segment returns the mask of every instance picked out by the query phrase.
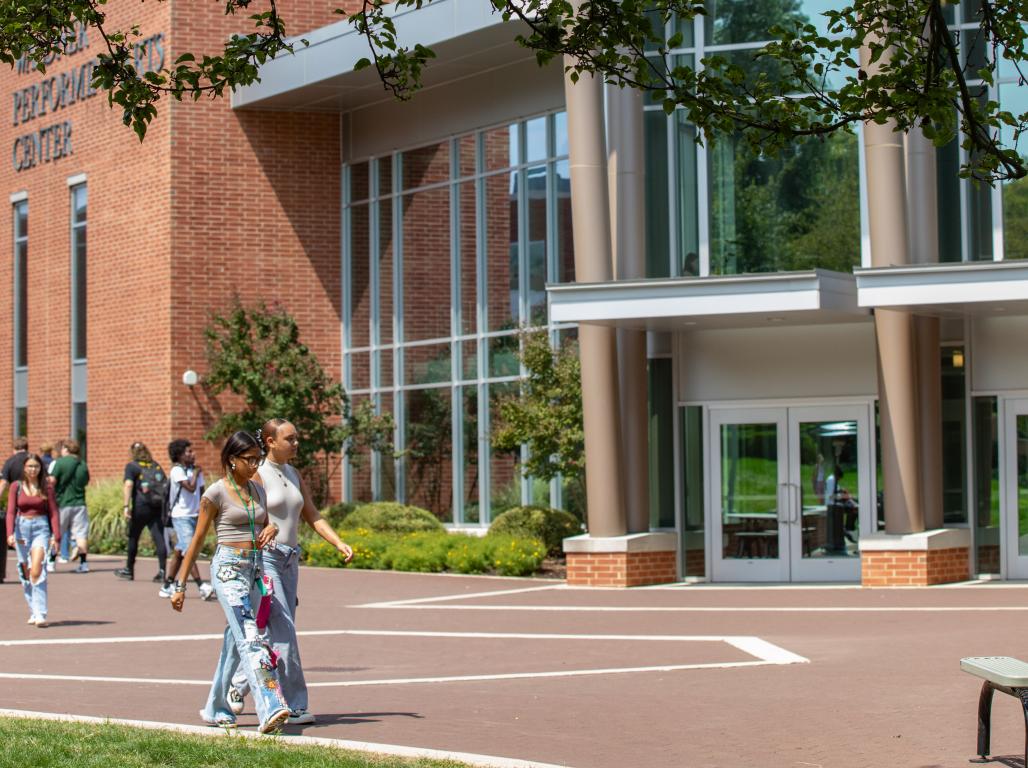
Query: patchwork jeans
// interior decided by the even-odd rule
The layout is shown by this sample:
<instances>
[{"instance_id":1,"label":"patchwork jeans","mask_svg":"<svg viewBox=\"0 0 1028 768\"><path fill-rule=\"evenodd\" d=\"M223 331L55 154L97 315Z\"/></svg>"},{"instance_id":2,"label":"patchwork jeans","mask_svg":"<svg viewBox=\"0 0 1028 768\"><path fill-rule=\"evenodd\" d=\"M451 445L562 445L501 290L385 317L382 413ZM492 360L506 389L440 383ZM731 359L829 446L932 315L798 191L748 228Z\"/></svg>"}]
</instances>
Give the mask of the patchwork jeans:
<instances>
[{"instance_id":1,"label":"patchwork jeans","mask_svg":"<svg viewBox=\"0 0 1028 768\"><path fill-rule=\"evenodd\" d=\"M273 713L286 707L267 633L259 633L255 618L261 595L256 583L258 571L261 566L263 553L244 551L218 545L211 563L212 584L227 621L221 653L207 702L201 714L204 720L210 722L235 719L229 707L227 696L232 679L232 671L238 666L245 675L248 685L253 692L256 711L261 724L266 722Z\"/></svg>"},{"instance_id":2,"label":"patchwork jeans","mask_svg":"<svg viewBox=\"0 0 1028 768\"><path fill-rule=\"evenodd\" d=\"M274 605L269 619L268 630L274 649L279 655L278 672L285 698L291 711L308 710L308 692L301 662L295 624L299 570L299 548L278 544L263 552L265 572L272 580L274 591ZM232 677L232 685L245 695L250 687L245 675L245 670L234 667L229 673Z\"/></svg>"},{"instance_id":3,"label":"patchwork jeans","mask_svg":"<svg viewBox=\"0 0 1028 768\"><path fill-rule=\"evenodd\" d=\"M46 554L49 550L51 532L48 518L43 516L27 517L18 515L15 527L15 538L17 557L20 565L19 576L23 589L23 594L28 605L31 615L45 619L47 615L48 601L47 573L44 560L44 564L37 582L33 583L30 576L31 558L30 552L34 548L42 549Z\"/></svg>"}]
</instances>

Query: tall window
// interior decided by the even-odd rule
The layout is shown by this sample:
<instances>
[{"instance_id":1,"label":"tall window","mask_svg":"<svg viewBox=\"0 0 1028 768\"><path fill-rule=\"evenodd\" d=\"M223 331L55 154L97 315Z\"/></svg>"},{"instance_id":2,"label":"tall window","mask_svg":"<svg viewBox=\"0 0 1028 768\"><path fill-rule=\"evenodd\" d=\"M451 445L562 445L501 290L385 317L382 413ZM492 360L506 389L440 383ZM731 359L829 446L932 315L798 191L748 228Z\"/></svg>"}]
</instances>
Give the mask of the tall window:
<instances>
[{"instance_id":1,"label":"tall window","mask_svg":"<svg viewBox=\"0 0 1028 768\"><path fill-rule=\"evenodd\" d=\"M28 255L28 200L21 200L13 204L14 262L13 325L14 395L14 435L24 435L27 431L27 423L28 321L28 302L27 279Z\"/></svg>"},{"instance_id":2,"label":"tall window","mask_svg":"<svg viewBox=\"0 0 1028 768\"><path fill-rule=\"evenodd\" d=\"M72 361L86 360L87 355L86 329L87 269L86 255L87 233L87 189L85 184L80 184L71 188L71 277L72 284L71 297L71 339Z\"/></svg>"},{"instance_id":3,"label":"tall window","mask_svg":"<svg viewBox=\"0 0 1028 768\"><path fill-rule=\"evenodd\" d=\"M71 265L71 350L72 382L71 386L72 412L71 433L84 449L86 444L87 354L87 187L84 182L70 187L71 226L70 235Z\"/></svg>"},{"instance_id":4,"label":"tall window","mask_svg":"<svg viewBox=\"0 0 1028 768\"><path fill-rule=\"evenodd\" d=\"M394 498L429 509L448 523L485 523L503 509L524 503L560 504L563 492L557 483L534 482L520 476L520 454L501 454L490 449L491 425L499 399L516 391L521 374L516 356L519 327L547 328L555 341L559 330L548 323L545 284L574 280L566 115L555 112L348 165L344 173L344 382L355 402L370 401L379 411L392 413L396 422L395 453L356 457L348 463L346 488L349 499Z\"/></svg>"}]
</instances>

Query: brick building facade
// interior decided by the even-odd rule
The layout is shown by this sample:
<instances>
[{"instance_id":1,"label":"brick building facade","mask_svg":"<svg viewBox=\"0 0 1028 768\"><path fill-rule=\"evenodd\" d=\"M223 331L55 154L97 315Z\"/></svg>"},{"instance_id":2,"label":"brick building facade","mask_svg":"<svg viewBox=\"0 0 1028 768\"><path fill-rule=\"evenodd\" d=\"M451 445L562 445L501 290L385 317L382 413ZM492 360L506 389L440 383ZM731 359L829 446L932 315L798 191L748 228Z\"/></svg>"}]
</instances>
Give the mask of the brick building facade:
<instances>
[{"instance_id":1,"label":"brick building facade","mask_svg":"<svg viewBox=\"0 0 1028 768\"><path fill-rule=\"evenodd\" d=\"M84 33L44 74L19 66L0 74L12 118L3 124L3 142L13 153L0 174L13 206L28 203L26 295L27 359L20 376L27 380L27 402L13 403L16 363L0 369L0 391L9 393L0 414L0 436L26 431L33 449L73 433L71 185L85 185L88 197L85 291L86 430L89 461L95 478L119 475L132 441L143 440L165 462L165 444L175 436L197 442L201 464L216 465L216 449L201 439L220 407L203 389L204 351L203 331L211 314L229 306L233 298L281 304L298 319L304 337L329 372L340 369L339 201L340 121L338 114L233 112L228 98L178 102L164 98L142 144L101 94L87 87L90 62L101 48L97 35ZM142 69L169 65L181 51L211 52L232 32L245 31L243 17L225 17L220 6L190 1L172 4L115 3L108 7L111 27L139 25L142 36L135 53ZM14 361L15 264L9 245L0 261L0 284L7 286L7 313L0 317L0 357ZM334 3L287 0L282 6L295 34L335 21ZM14 214L0 217L0 239L14 242ZM191 389L181 383L187 368L201 372L201 385Z\"/></svg>"}]
</instances>

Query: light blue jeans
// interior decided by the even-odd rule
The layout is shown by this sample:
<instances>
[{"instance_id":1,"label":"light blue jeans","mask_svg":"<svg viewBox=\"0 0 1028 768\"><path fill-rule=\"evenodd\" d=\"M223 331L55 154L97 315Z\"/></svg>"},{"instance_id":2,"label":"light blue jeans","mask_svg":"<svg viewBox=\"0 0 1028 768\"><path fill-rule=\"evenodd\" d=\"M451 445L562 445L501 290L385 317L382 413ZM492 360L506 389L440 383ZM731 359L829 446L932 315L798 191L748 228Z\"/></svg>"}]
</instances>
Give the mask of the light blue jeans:
<instances>
[{"instance_id":1,"label":"light blue jeans","mask_svg":"<svg viewBox=\"0 0 1028 768\"><path fill-rule=\"evenodd\" d=\"M264 551L264 563L266 571L274 585L274 604L269 620L268 630L274 648L279 655L278 671L284 694L290 708L294 712L308 709L308 693L299 652L295 621L299 572L298 565L300 549L278 544ZM242 669L238 669L238 662L231 672L233 686L245 695L250 687Z\"/></svg>"},{"instance_id":2,"label":"light blue jeans","mask_svg":"<svg viewBox=\"0 0 1028 768\"><path fill-rule=\"evenodd\" d=\"M18 562L23 567L19 569L19 578L22 584L24 596L32 616L46 619L48 607L47 573L45 565L46 556L43 559L44 564L38 581L34 583L30 580L31 550L35 548L42 549L45 554L49 551L51 535L49 519L43 516L27 517L19 515L16 521L15 538Z\"/></svg>"},{"instance_id":3,"label":"light blue jeans","mask_svg":"<svg viewBox=\"0 0 1028 768\"><path fill-rule=\"evenodd\" d=\"M219 602L226 615L227 621L221 653L207 702L201 713L202 718L209 723L235 719L228 705L227 695L232 679L232 672L237 666L241 668L254 695L256 712L262 725L273 714L286 706L271 653L267 633L258 633L255 617L261 594L256 584L256 576L261 566L263 552L240 551L229 547L218 545L211 563L212 582Z\"/></svg>"}]
</instances>

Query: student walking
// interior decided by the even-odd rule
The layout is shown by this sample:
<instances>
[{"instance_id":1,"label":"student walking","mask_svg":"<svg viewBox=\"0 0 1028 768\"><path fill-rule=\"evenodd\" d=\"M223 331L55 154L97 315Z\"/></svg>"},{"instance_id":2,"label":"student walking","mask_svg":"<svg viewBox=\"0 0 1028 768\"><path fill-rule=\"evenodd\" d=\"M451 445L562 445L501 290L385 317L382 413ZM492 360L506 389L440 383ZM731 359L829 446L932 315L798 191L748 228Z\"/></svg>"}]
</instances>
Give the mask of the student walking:
<instances>
[{"instance_id":1,"label":"student walking","mask_svg":"<svg viewBox=\"0 0 1028 768\"><path fill-rule=\"evenodd\" d=\"M29 623L41 628L47 626L48 603L47 574L44 560L51 547L60 540L58 509L52 485L44 477L40 457L30 454L23 464L22 478L10 486L6 522L7 544L17 549L19 574L23 587L23 592L30 611Z\"/></svg>"},{"instance_id":2,"label":"student walking","mask_svg":"<svg viewBox=\"0 0 1028 768\"><path fill-rule=\"evenodd\" d=\"M80 446L77 440L71 439L62 442L60 450L61 456L52 463L50 471L59 510L61 538L73 537L76 549L71 551L73 560L76 553L79 561L74 573L89 573L89 567L87 562L88 548L89 518L86 502L85 493L90 477L87 465L80 457Z\"/></svg>"},{"instance_id":3,"label":"student walking","mask_svg":"<svg viewBox=\"0 0 1028 768\"><path fill-rule=\"evenodd\" d=\"M279 656L279 673L285 698L290 708L289 724L314 724L315 717L308 709L308 693L301 662L295 624L299 571L298 530L301 518L326 541L337 548L347 563L353 557L352 549L342 541L328 522L324 520L311 500L309 488L299 473L290 463L296 456L299 448L299 438L295 425L278 417L269 421L257 432L267 456L258 470L257 479L265 489L269 519L278 529L275 544L263 555L267 572L273 583L275 606L269 621L269 630L272 643ZM233 685L228 694L228 700L234 714L242 713L243 698L248 690L245 670L237 670L233 676Z\"/></svg>"},{"instance_id":4,"label":"student walking","mask_svg":"<svg viewBox=\"0 0 1028 768\"><path fill-rule=\"evenodd\" d=\"M21 436L14 440L14 452L4 463L0 473L0 496L14 483L21 479L23 466L28 456L28 438ZM6 572L8 541L8 536L1 536L0 541L0 584L6 580Z\"/></svg>"},{"instance_id":5,"label":"student walking","mask_svg":"<svg viewBox=\"0 0 1028 768\"><path fill-rule=\"evenodd\" d=\"M159 562L159 569L152 581L164 583L167 552L162 520L167 502L168 480L162 469L142 442L135 442L131 449L132 460L126 465L124 473L123 496L124 500L123 511L129 525L126 567L114 571L117 577L128 580L134 580L134 566L137 554L139 539L144 529L149 529Z\"/></svg>"},{"instance_id":6,"label":"student walking","mask_svg":"<svg viewBox=\"0 0 1028 768\"><path fill-rule=\"evenodd\" d=\"M268 523L267 504L264 490L252 479L261 461L261 451L257 439L248 432L238 431L228 439L221 453L221 464L225 477L211 485L203 494L195 534L179 568L170 605L177 611L183 610L187 577L196 559L210 525L215 525L217 544L211 567L214 589L227 620L222 649L206 705L199 714L206 723L226 727L235 727L236 720L227 700L235 658L239 658L255 700L260 733L274 731L289 718L289 710L283 697L277 672L277 659L267 634L268 611L274 614L276 608L264 593L271 585L264 573L264 555L277 533L277 526Z\"/></svg>"},{"instance_id":7,"label":"student walking","mask_svg":"<svg viewBox=\"0 0 1028 768\"><path fill-rule=\"evenodd\" d=\"M202 470L196 463L196 456L189 440L180 439L169 442L168 451L173 465L169 475L169 497L170 521L175 533L176 541L167 578L158 595L163 598L170 598L173 593L173 579L196 532L201 497L204 489L204 476ZM191 573L203 600L214 598L214 590L210 583L202 581L198 565L194 562Z\"/></svg>"}]
</instances>

